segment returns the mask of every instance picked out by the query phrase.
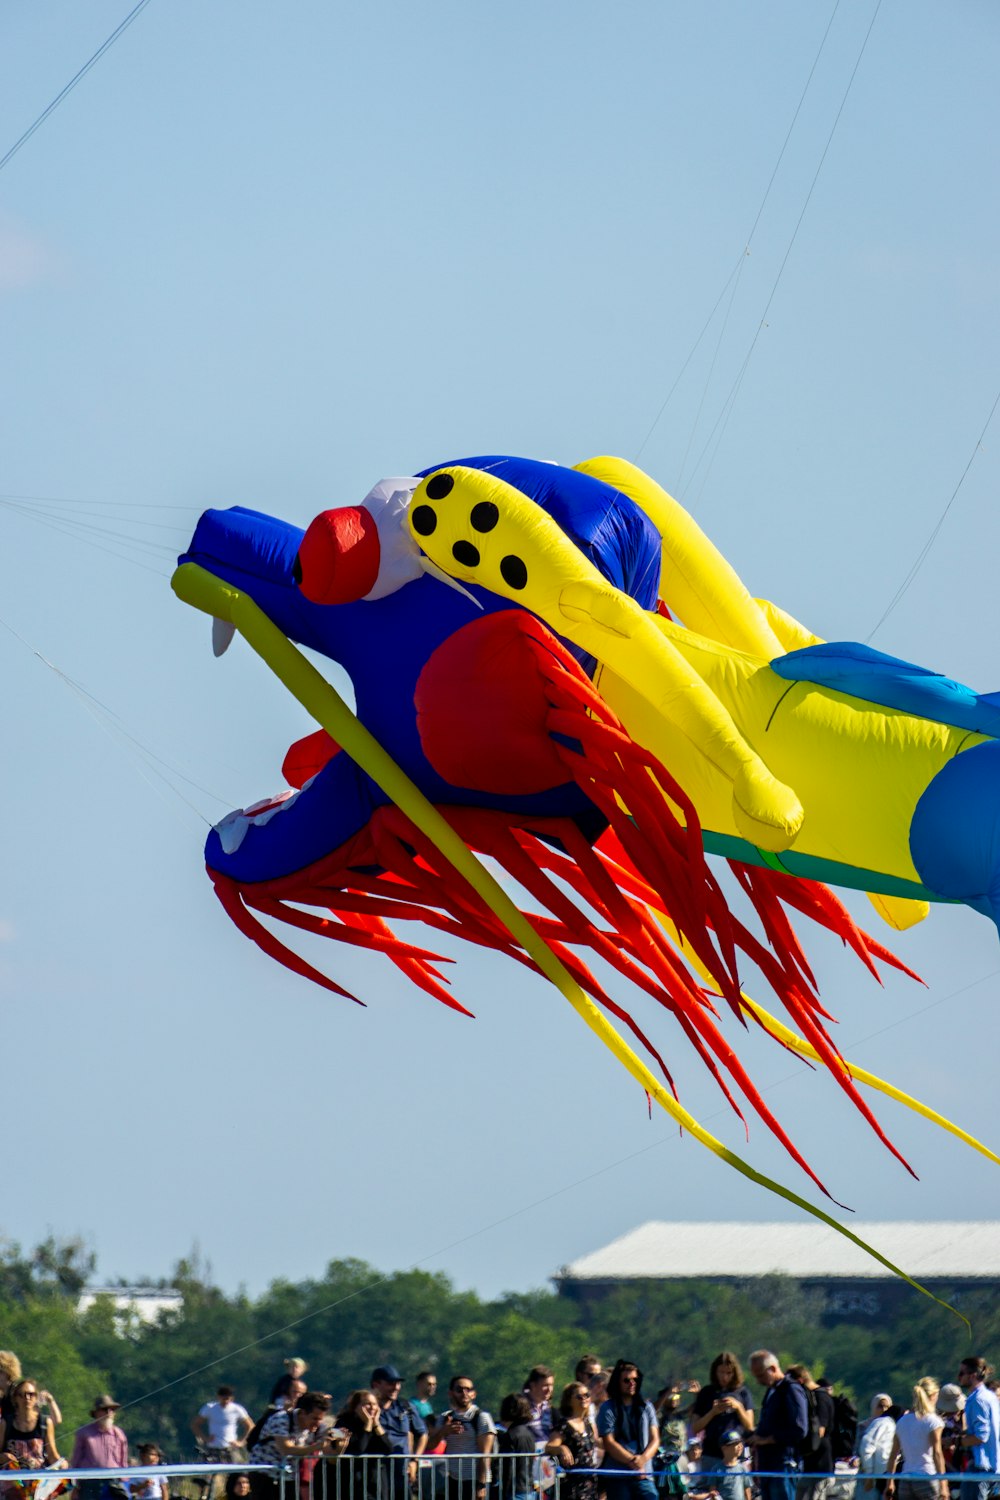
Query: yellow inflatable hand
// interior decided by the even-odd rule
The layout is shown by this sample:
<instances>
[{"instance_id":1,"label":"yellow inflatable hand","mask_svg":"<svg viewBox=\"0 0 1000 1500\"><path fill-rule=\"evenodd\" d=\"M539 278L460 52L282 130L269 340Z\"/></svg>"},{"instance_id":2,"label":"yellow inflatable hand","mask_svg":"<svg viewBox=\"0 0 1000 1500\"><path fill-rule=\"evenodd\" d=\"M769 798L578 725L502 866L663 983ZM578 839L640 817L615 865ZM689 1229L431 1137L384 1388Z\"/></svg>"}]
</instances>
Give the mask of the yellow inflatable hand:
<instances>
[{"instance_id":1,"label":"yellow inflatable hand","mask_svg":"<svg viewBox=\"0 0 1000 1500\"><path fill-rule=\"evenodd\" d=\"M424 479L412 497L408 522L419 545L437 566L462 582L477 584L528 609L625 680L661 714L668 717L733 786L733 817L742 836L759 848L776 853L791 846L802 824L803 808L794 792L775 778L738 729L722 702L635 600L612 587L540 505L492 474L451 465Z\"/></svg>"},{"instance_id":2,"label":"yellow inflatable hand","mask_svg":"<svg viewBox=\"0 0 1000 1500\"><path fill-rule=\"evenodd\" d=\"M689 630L764 661L819 643L821 639L770 600L753 598L737 573L681 505L651 477L625 459L601 455L574 465L575 469L597 479L627 496L646 514L660 534L662 551L660 597ZM928 916L929 903L898 896L872 893L869 898L881 918L896 930L904 930ZM735 796L736 807L753 805L753 789L744 787ZM752 841L753 814L745 827L734 814L739 831Z\"/></svg>"}]
</instances>

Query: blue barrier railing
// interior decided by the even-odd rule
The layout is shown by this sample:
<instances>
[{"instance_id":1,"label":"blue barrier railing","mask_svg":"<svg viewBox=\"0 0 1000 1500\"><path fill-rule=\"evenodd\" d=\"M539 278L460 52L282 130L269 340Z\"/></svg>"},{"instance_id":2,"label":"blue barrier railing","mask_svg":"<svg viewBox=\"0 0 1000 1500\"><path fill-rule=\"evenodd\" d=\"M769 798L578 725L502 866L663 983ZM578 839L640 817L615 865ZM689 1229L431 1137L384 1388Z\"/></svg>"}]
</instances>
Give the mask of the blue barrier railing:
<instances>
[{"instance_id":1,"label":"blue barrier railing","mask_svg":"<svg viewBox=\"0 0 1000 1500\"><path fill-rule=\"evenodd\" d=\"M870 1480L873 1486L903 1480L923 1483L945 1481L951 1485L992 1484L1000 1498L1000 1473L969 1470L936 1474L906 1471L875 1475L852 1469L805 1473L797 1467L774 1470L742 1468L701 1472L654 1469L565 1468L546 1457L544 1481L537 1472L530 1488L549 1492L557 1500L562 1482L585 1478L652 1482L660 1490L680 1480L686 1490L705 1491L725 1475L746 1480L773 1479L784 1481L834 1481L843 1496L847 1486L862 1488ZM297 1498L300 1490L300 1459L295 1458L281 1464L225 1463L218 1464L194 1463L143 1465L104 1469L49 1468L0 1470L0 1485L39 1486L46 1494L55 1487L77 1482L130 1484L149 1479L193 1479L209 1483L230 1474L266 1475L285 1491L287 1485ZM322 1488L325 1493L326 1463L339 1480L342 1472L349 1477L351 1500L377 1500L383 1488L379 1476L400 1465L416 1465L424 1474L435 1470L442 1476L461 1474L461 1486L471 1489L476 1482L473 1475L481 1466L499 1477L493 1491L507 1492L506 1478L525 1472L520 1466L542 1464L543 1454L499 1454L495 1451L487 1455L343 1455L324 1459ZM409 1489L406 1481L385 1487L394 1500ZM418 1479L415 1493L419 1496L426 1494ZM314 1487L313 1500L321 1500Z\"/></svg>"}]
</instances>

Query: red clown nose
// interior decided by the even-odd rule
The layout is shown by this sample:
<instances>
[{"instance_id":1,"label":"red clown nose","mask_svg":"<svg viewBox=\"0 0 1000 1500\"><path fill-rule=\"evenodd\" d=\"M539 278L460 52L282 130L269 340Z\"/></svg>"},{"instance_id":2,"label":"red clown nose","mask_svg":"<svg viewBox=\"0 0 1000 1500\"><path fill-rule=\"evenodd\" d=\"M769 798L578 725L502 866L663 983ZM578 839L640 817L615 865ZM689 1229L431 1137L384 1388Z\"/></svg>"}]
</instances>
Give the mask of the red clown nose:
<instances>
[{"instance_id":1,"label":"red clown nose","mask_svg":"<svg viewBox=\"0 0 1000 1500\"><path fill-rule=\"evenodd\" d=\"M369 512L361 507L342 507L324 511L311 522L304 536L295 564L295 578L306 598L313 603L323 605L344 604L362 599L374 586L378 576L380 561L380 546L376 524Z\"/></svg>"}]
</instances>

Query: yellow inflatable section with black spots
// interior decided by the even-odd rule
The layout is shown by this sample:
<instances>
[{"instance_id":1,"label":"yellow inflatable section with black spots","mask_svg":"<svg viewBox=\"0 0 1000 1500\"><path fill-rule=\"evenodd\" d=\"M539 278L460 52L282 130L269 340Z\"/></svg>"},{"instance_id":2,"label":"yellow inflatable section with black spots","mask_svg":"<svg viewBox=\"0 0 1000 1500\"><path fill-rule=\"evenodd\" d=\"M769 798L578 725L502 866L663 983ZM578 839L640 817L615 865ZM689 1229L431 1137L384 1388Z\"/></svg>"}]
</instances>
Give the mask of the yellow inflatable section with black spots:
<instances>
[{"instance_id":1,"label":"yellow inflatable section with black spots","mask_svg":"<svg viewBox=\"0 0 1000 1500\"><path fill-rule=\"evenodd\" d=\"M416 540L433 563L462 582L475 583L532 611L558 634L569 639L611 669L648 704L652 715L666 718L686 741L689 754L725 786L730 824L755 845L773 852L790 847L802 823L802 805L793 791L776 779L738 728L715 688L709 686L672 636L659 631L659 620L611 586L542 508L496 475L457 466L441 469L421 482L410 504L409 521Z\"/></svg>"}]
</instances>

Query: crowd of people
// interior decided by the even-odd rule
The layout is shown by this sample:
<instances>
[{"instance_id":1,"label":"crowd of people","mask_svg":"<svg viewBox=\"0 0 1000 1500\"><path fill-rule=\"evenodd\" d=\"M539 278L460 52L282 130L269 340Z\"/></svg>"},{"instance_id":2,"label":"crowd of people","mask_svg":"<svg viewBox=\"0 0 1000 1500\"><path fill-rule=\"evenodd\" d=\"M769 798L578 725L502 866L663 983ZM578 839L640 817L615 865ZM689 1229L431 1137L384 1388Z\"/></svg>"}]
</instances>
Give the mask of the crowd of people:
<instances>
[{"instance_id":1,"label":"crowd of people","mask_svg":"<svg viewBox=\"0 0 1000 1500\"><path fill-rule=\"evenodd\" d=\"M563 1500L855 1500L1000 1500L1000 1398L992 1368L975 1355L961 1361L953 1385L921 1377L904 1403L877 1392L863 1421L849 1398L801 1363L783 1368L774 1352L758 1348L747 1359L752 1391L736 1353L724 1350L711 1364L707 1381L671 1382L651 1397L643 1391L643 1371L623 1358L607 1369L594 1354L580 1357L572 1379L556 1397L554 1372L544 1364L530 1368L521 1388L499 1398L496 1418L480 1403L474 1377L455 1373L444 1390L430 1368L415 1375L411 1396L398 1369L382 1364L341 1402L310 1385L304 1360L287 1359L265 1410L255 1420L227 1384L192 1417L191 1429L201 1462L230 1467L217 1484L229 1500L280 1500L280 1473L291 1474L303 1500L531 1500L558 1479ZM59 1453L57 1431L63 1416L53 1395L23 1373L16 1354L0 1350L0 1468L35 1470L95 1470L95 1478L76 1481L74 1500L169 1500L169 1484L154 1473L165 1457L154 1441L134 1448L142 1475L114 1479L96 1472L130 1468L129 1438L116 1421L120 1406L107 1392L95 1398L90 1422L76 1430L69 1460ZM0 1500L27 1500L31 1492L9 1481L0 1483Z\"/></svg>"}]
</instances>

